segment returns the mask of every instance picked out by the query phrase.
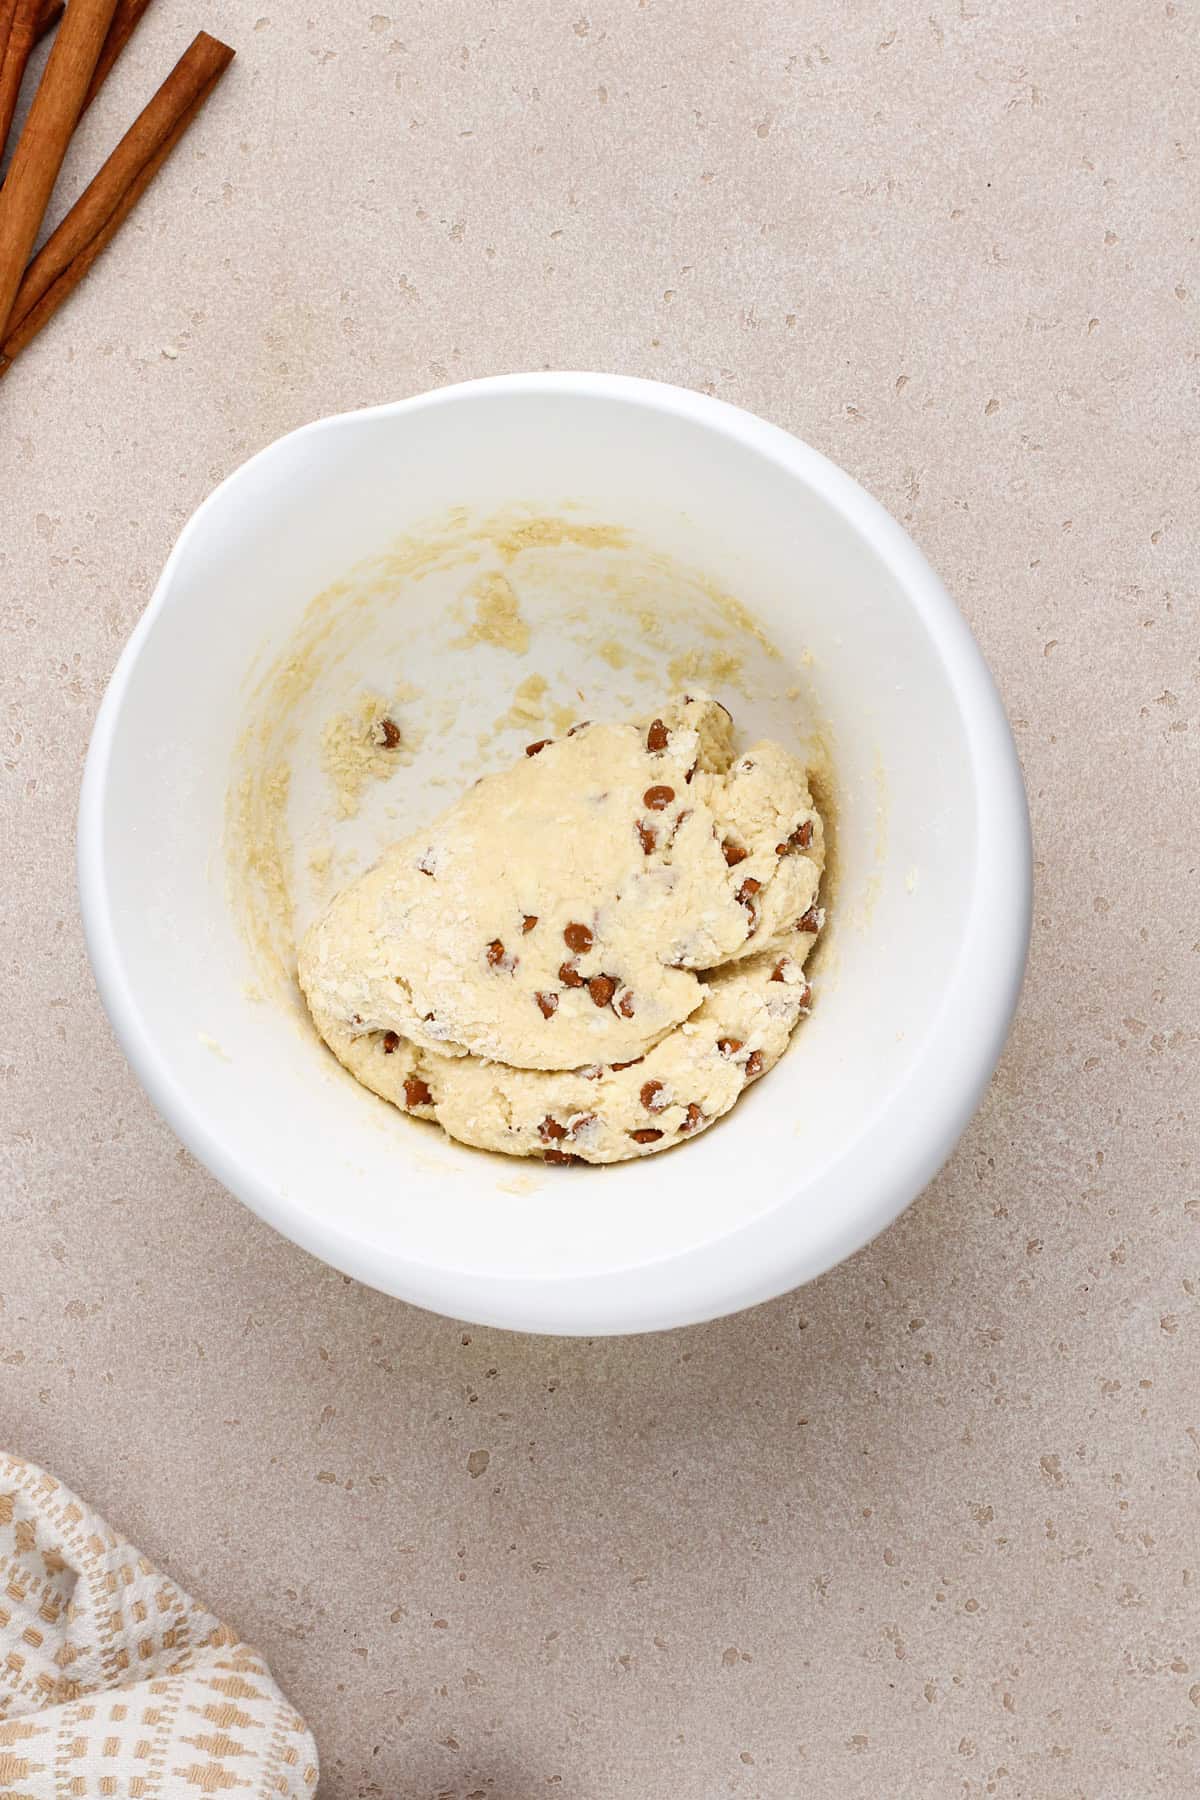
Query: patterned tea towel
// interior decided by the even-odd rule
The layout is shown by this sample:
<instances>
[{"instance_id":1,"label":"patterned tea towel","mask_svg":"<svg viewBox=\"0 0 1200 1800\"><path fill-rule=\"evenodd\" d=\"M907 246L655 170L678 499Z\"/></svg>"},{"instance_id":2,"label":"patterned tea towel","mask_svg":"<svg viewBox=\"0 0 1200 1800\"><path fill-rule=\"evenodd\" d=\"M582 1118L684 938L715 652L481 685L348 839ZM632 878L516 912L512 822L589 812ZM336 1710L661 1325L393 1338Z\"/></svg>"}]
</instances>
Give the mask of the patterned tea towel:
<instances>
[{"instance_id":1,"label":"patterned tea towel","mask_svg":"<svg viewBox=\"0 0 1200 1800\"><path fill-rule=\"evenodd\" d=\"M0 1800L172 1800L229 1795L231 1800L311 1800L317 1781L317 1753L304 1721L288 1705L258 1654L153 1567L61 1483L33 1465L0 1453Z\"/></svg>"}]
</instances>

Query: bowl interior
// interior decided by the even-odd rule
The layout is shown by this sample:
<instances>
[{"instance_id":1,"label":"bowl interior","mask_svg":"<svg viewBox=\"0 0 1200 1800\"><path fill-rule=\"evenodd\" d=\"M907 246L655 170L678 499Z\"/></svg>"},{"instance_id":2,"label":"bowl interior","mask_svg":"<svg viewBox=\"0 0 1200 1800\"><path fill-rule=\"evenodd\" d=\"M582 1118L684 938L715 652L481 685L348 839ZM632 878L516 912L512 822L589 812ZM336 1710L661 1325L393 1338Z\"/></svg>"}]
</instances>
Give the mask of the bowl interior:
<instances>
[{"instance_id":1,"label":"bowl interior","mask_svg":"<svg viewBox=\"0 0 1200 1800\"><path fill-rule=\"evenodd\" d=\"M511 388L500 382L326 422L274 445L216 492L184 534L105 703L85 789L81 860L89 938L105 998L135 1068L183 1138L234 1191L302 1243L380 1287L443 1310L502 1323L590 1331L679 1322L782 1290L863 1240L906 1201L892 1170L945 1154L964 1118L930 1133L927 1092L917 1106L926 1142L908 1144L914 1081L965 953L979 873L978 753L946 646L957 642L907 540L837 473L782 435L708 402L661 404L632 391ZM290 755L291 896L304 922L330 883L447 803L462 782L553 730L522 717L518 686L533 671L547 680L542 717L638 714L671 686L671 663L715 687L748 740L766 730L828 754L837 853L811 1014L781 1065L700 1141L668 1155L605 1169L550 1169L461 1149L372 1098L339 1069L246 946L244 910L226 872L227 797L247 759L246 719L259 720L261 756ZM371 690L400 699L415 755L390 781L366 783L348 817L321 770L321 732ZM526 651L469 640L478 580L500 570L533 629ZM311 681L272 687L280 659L305 631L321 640ZM770 640L768 650L719 595L735 596Z\"/></svg>"}]
</instances>

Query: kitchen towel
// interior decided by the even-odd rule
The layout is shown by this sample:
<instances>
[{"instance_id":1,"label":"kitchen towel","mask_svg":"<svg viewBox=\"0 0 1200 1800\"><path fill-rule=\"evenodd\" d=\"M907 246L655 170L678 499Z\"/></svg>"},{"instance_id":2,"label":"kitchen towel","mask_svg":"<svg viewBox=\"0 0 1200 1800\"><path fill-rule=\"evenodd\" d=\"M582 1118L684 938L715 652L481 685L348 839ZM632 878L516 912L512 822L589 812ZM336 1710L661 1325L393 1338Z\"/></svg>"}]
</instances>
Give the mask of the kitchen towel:
<instances>
[{"instance_id":1,"label":"kitchen towel","mask_svg":"<svg viewBox=\"0 0 1200 1800\"><path fill-rule=\"evenodd\" d=\"M158 1571L58 1480L32 1464L0 1452L0 1797L4 1800L183 1800L190 1794L258 1800L312 1800L318 1773L315 1745L304 1721L290 1708L257 1652Z\"/></svg>"}]
</instances>

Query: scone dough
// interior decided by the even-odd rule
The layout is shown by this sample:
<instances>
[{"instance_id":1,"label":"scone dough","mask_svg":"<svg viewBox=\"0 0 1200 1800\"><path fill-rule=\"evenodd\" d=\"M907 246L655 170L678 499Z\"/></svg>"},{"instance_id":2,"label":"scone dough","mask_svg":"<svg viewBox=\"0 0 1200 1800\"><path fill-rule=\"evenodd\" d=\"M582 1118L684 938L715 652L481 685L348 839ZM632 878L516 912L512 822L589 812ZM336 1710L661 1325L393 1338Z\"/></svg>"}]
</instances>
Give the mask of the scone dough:
<instances>
[{"instance_id":1,"label":"scone dough","mask_svg":"<svg viewBox=\"0 0 1200 1800\"><path fill-rule=\"evenodd\" d=\"M401 842L338 897L301 945L300 981L319 1031L342 1062L369 1088L410 1111L435 1119L460 1141L513 1154L608 1162L668 1147L704 1129L781 1056L810 996L802 965L823 919L817 904L824 838L802 763L767 741L734 758L730 715L714 701L698 695L673 701L639 724L585 725L557 743L533 744L515 767L480 781L428 829Z\"/></svg>"},{"instance_id":2,"label":"scone dough","mask_svg":"<svg viewBox=\"0 0 1200 1800\"><path fill-rule=\"evenodd\" d=\"M336 1055L365 1086L401 1108L439 1122L452 1137L477 1147L558 1162L613 1162L671 1147L702 1131L732 1107L746 1086L767 1072L780 1057L798 1020L810 1009L811 993L801 966L816 933L796 933L789 948L725 965L704 987L699 1011L635 1062L560 1071L519 1069L469 1056L453 1059L377 1033L365 1034L344 1025L331 1025L326 1036Z\"/></svg>"}]
</instances>

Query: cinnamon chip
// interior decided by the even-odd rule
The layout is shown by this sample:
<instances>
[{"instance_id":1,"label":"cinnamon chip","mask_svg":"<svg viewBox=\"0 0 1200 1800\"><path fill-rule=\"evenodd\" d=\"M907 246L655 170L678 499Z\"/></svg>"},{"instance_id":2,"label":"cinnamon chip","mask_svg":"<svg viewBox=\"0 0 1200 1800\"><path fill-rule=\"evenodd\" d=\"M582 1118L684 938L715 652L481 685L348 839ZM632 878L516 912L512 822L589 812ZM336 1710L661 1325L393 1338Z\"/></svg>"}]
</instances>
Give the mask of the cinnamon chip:
<instances>
[{"instance_id":1,"label":"cinnamon chip","mask_svg":"<svg viewBox=\"0 0 1200 1800\"><path fill-rule=\"evenodd\" d=\"M604 974L599 974L591 977L587 984L590 995L596 1007L605 1007L609 1005L616 990L616 983L614 979Z\"/></svg>"},{"instance_id":2,"label":"cinnamon chip","mask_svg":"<svg viewBox=\"0 0 1200 1800\"><path fill-rule=\"evenodd\" d=\"M533 757L550 744L553 741L549 739L543 739L526 746L525 753L526 757Z\"/></svg>"},{"instance_id":3,"label":"cinnamon chip","mask_svg":"<svg viewBox=\"0 0 1200 1800\"><path fill-rule=\"evenodd\" d=\"M486 958L489 965L494 968L501 965L505 958L505 949L503 943L497 939L489 944L486 951Z\"/></svg>"},{"instance_id":4,"label":"cinnamon chip","mask_svg":"<svg viewBox=\"0 0 1200 1800\"><path fill-rule=\"evenodd\" d=\"M747 1060L745 1066L746 1077L749 1081L756 1078L763 1072L764 1060L761 1050L753 1050Z\"/></svg>"},{"instance_id":5,"label":"cinnamon chip","mask_svg":"<svg viewBox=\"0 0 1200 1800\"><path fill-rule=\"evenodd\" d=\"M565 962L559 966L558 976L564 987L573 989L585 986L584 979L574 965L570 962Z\"/></svg>"},{"instance_id":6,"label":"cinnamon chip","mask_svg":"<svg viewBox=\"0 0 1200 1800\"><path fill-rule=\"evenodd\" d=\"M393 1054L400 1042L399 1034L393 1030L389 1030L383 1035L382 1046L385 1054Z\"/></svg>"},{"instance_id":7,"label":"cinnamon chip","mask_svg":"<svg viewBox=\"0 0 1200 1800\"><path fill-rule=\"evenodd\" d=\"M573 1120L570 1128L572 1135L577 1135L590 1126L596 1121L598 1115L594 1112L581 1115Z\"/></svg>"},{"instance_id":8,"label":"cinnamon chip","mask_svg":"<svg viewBox=\"0 0 1200 1800\"><path fill-rule=\"evenodd\" d=\"M769 979L774 982L783 982L785 978L785 972L789 965L789 958L783 957L777 962Z\"/></svg>"},{"instance_id":9,"label":"cinnamon chip","mask_svg":"<svg viewBox=\"0 0 1200 1800\"><path fill-rule=\"evenodd\" d=\"M559 1165L571 1165L580 1163L582 1159L573 1154L553 1148L548 1148L542 1152L542 1160L547 1163Z\"/></svg>"},{"instance_id":10,"label":"cinnamon chip","mask_svg":"<svg viewBox=\"0 0 1200 1800\"><path fill-rule=\"evenodd\" d=\"M626 990L622 995L617 1007L618 1014L627 1019L633 1017L636 1010L635 996L631 990Z\"/></svg>"},{"instance_id":11,"label":"cinnamon chip","mask_svg":"<svg viewBox=\"0 0 1200 1800\"><path fill-rule=\"evenodd\" d=\"M689 1134L697 1128L703 1119L702 1110L698 1103L693 1102L688 1104L685 1119L679 1124L678 1131L683 1135Z\"/></svg>"},{"instance_id":12,"label":"cinnamon chip","mask_svg":"<svg viewBox=\"0 0 1200 1800\"><path fill-rule=\"evenodd\" d=\"M551 1018L557 1010L559 1002L558 995L552 992L539 991L534 996L545 1020Z\"/></svg>"},{"instance_id":13,"label":"cinnamon chip","mask_svg":"<svg viewBox=\"0 0 1200 1800\"><path fill-rule=\"evenodd\" d=\"M747 849L735 843L730 839L725 839L722 845L723 854L727 865L731 867L735 866L748 857L750 853Z\"/></svg>"},{"instance_id":14,"label":"cinnamon chip","mask_svg":"<svg viewBox=\"0 0 1200 1800\"><path fill-rule=\"evenodd\" d=\"M540 1137L545 1141L562 1140L568 1135L567 1128L548 1114L543 1120L538 1128Z\"/></svg>"},{"instance_id":15,"label":"cinnamon chip","mask_svg":"<svg viewBox=\"0 0 1200 1800\"><path fill-rule=\"evenodd\" d=\"M538 922L538 915L524 915L522 923L522 930L524 934L527 934L535 928Z\"/></svg>"},{"instance_id":16,"label":"cinnamon chip","mask_svg":"<svg viewBox=\"0 0 1200 1800\"><path fill-rule=\"evenodd\" d=\"M821 928L819 908L813 905L798 922L796 929L801 932L817 934Z\"/></svg>"},{"instance_id":17,"label":"cinnamon chip","mask_svg":"<svg viewBox=\"0 0 1200 1800\"><path fill-rule=\"evenodd\" d=\"M736 896L739 903L745 906L749 907L753 896L760 891L762 884L756 879L748 876L744 881Z\"/></svg>"},{"instance_id":18,"label":"cinnamon chip","mask_svg":"<svg viewBox=\"0 0 1200 1800\"><path fill-rule=\"evenodd\" d=\"M650 811L664 811L675 798L675 790L667 785L656 785L648 788L643 795L643 802Z\"/></svg>"},{"instance_id":19,"label":"cinnamon chip","mask_svg":"<svg viewBox=\"0 0 1200 1800\"><path fill-rule=\"evenodd\" d=\"M430 1089L424 1080L418 1077L412 1076L405 1079L404 1086L406 1105L410 1108L422 1105L431 1105L433 1099Z\"/></svg>"},{"instance_id":20,"label":"cinnamon chip","mask_svg":"<svg viewBox=\"0 0 1200 1800\"><path fill-rule=\"evenodd\" d=\"M735 1038L724 1037L717 1040L716 1047L720 1054L728 1058L736 1055L743 1047L743 1041Z\"/></svg>"},{"instance_id":21,"label":"cinnamon chip","mask_svg":"<svg viewBox=\"0 0 1200 1800\"><path fill-rule=\"evenodd\" d=\"M807 849L811 844L813 832L812 820L806 820L792 832L785 844L776 844L776 854L780 856L791 854L798 850Z\"/></svg>"},{"instance_id":22,"label":"cinnamon chip","mask_svg":"<svg viewBox=\"0 0 1200 1800\"><path fill-rule=\"evenodd\" d=\"M669 733L662 719L655 719L649 727L647 735L647 749L651 752L661 752L666 749L669 741Z\"/></svg>"},{"instance_id":23,"label":"cinnamon chip","mask_svg":"<svg viewBox=\"0 0 1200 1800\"><path fill-rule=\"evenodd\" d=\"M640 1091L640 1097L641 1103L646 1110L653 1112L662 1112L669 1103L666 1097L663 1082L656 1080L650 1080L643 1084Z\"/></svg>"},{"instance_id":24,"label":"cinnamon chip","mask_svg":"<svg viewBox=\"0 0 1200 1800\"><path fill-rule=\"evenodd\" d=\"M389 717L384 717L377 722L383 738L382 747L390 749L398 747L401 742L401 732L394 720Z\"/></svg>"},{"instance_id":25,"label":"cinnamon chip","mask_svg":"<svg viewBox=\"0 0 1200 1800\"><path fill-rule=\"evenodd\" d=\"M664 1134L662 1130L651 1128L639 1128L628 1133L632 1140L640 1144L646 1144L660 1140Z\"/></svg>"},{"instance_id":26,"label":"cinnamon chip","mask_svg":"<svg viewBox=\"0 0 1200 1800\"><path fill-rule=\"evenodd\" d=\"M584 954L592 948L593 942L593 935L590 929L584 924L577 922L571 922L564 928L563 937L568 947L575 953Z\"/></svg>"},{"instance_id":27,"label":"cinnamon chip","mask_svg":"<svg viewBox=\"0 0 1200 1800\"><path fill-rule=\"evenodd\" d=\"M655 850L657 842L657 832L640 821L637 824L637 831L644 854L649 855Z\"/></svg>"},{"instance_id":28,"label":"cinnamon chip","mask_svg":"<svg viewBox=\"0 0 1200 1800\"><path fill-rule=\"evenodd\" d=\"M640 1057L623 1062L612 1063L610 1067L613 1072L619 1072L636 1065L644 1061L644 1056L638 1056Z\"/></svg>"}]
</instances>

